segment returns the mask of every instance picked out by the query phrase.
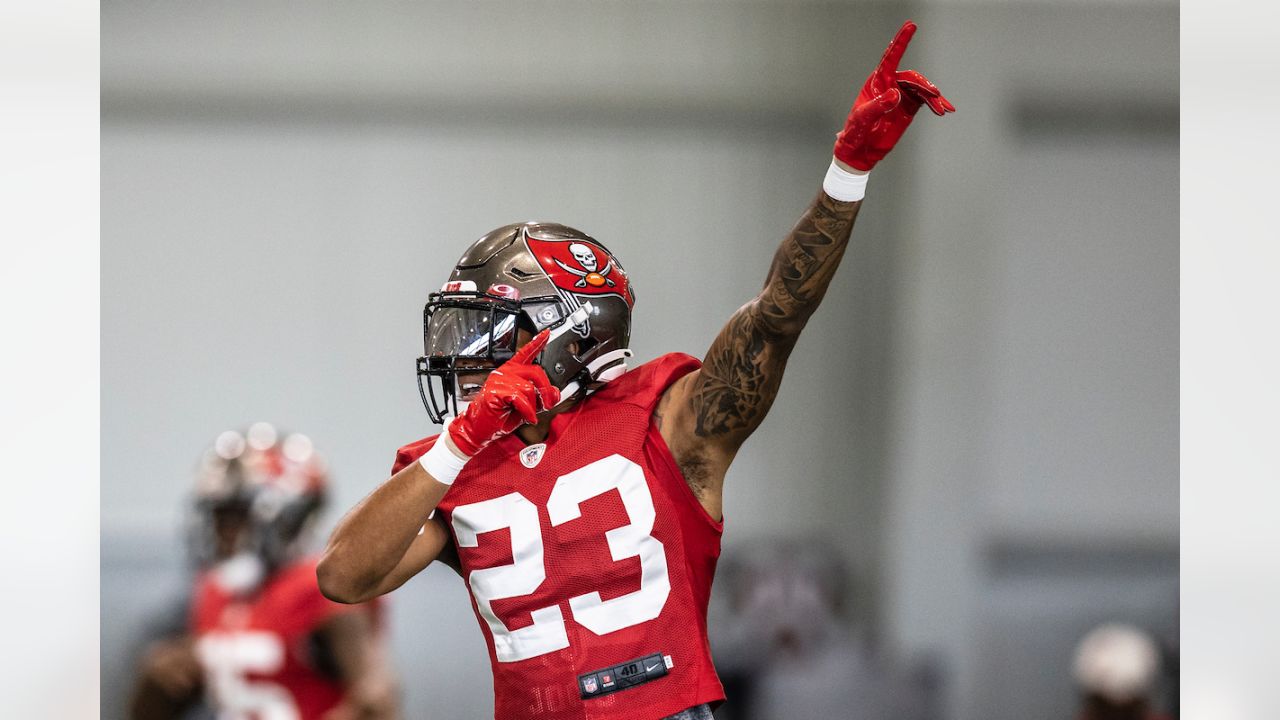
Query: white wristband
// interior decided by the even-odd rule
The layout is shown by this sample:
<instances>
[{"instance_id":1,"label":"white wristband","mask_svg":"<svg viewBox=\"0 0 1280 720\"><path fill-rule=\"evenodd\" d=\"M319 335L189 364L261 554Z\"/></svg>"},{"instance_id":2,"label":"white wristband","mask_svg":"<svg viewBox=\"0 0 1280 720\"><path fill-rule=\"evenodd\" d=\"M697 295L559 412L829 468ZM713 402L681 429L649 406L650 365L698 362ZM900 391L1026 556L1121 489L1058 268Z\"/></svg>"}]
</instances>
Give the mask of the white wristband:
<instances>
[{"instance_id":1,"label":"white wristband","mask_svg":"<svg viewBox=\"0 0 1280 720\"><path fill-rule=\"evenodd\" d=\"M833 158L823 183L823 188L827 195L836 200L846 202L862 200L865 195L865 191L870 171L847 171L839 167Z\"/></svg>"},{"instance_id":2,"label":"white wristband","mask_svg":"<svg viewBox=\"0 0 1280 720\"><path fill-rule=\"evenodd\" d=\"M460 457L448 448L446 438L449 426L455 418L449 418L436 441L428 451L418 459L419 465L434 479L442 484L451 486L469 459Z\"/></svg>"}]
</instances>

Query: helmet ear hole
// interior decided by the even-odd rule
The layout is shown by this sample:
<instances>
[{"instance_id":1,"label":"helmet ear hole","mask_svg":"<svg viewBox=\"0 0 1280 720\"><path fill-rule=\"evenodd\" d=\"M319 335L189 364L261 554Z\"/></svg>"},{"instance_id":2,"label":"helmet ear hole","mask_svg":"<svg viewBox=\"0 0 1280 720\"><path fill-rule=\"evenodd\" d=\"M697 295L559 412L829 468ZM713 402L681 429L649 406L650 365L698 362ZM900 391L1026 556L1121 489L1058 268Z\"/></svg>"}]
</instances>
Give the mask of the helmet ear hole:
<instances>
[{"instance_id":1,"label":"helmet ear hole","mask_svg":"<svg viewBox=\"0 0 1280 720\"><path fill-rule=\"evenodd\" d=\"M589 337L580 339L573 344L577 347L570 349L575 358L581 361L588 355L599 345L599 341L596 337Z\"/></svg>"}]
</instances>

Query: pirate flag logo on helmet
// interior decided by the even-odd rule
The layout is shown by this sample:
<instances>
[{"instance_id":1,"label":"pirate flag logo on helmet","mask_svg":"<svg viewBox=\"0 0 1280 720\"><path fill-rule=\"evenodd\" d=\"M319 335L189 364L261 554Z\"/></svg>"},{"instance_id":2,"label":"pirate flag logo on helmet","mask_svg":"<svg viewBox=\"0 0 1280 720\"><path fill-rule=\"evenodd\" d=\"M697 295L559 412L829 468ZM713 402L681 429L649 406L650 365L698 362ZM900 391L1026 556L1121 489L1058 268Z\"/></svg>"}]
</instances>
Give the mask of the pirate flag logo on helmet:
<instances>
[{"instance_id":1,"label":"pirate flag logo on helmet","mask_svg":"<svg viewBox=\"0 0 1280 720\"><path fill-rule=\"evenodd\" d=\"M609 253L596 243L584 238L574 239L544 239L526 233L526 241L530 250L542 268L559 290L572 295L583 296L613 295L622 298L631 307L634 301L626 274Z\"/></svg>"}]
</instances>

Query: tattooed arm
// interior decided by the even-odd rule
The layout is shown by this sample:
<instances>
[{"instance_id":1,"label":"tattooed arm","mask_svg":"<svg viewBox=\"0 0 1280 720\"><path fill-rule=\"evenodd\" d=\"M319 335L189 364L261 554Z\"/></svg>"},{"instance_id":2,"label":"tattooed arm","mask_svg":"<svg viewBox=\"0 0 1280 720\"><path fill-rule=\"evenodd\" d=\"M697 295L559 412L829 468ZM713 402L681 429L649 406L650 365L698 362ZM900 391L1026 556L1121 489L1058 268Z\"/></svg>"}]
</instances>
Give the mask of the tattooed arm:
<instances>
[{"instance_id":1,"label":"tattooed arm","mask_svg":"<svg viewBox=\"0 0 1280 720\"><path fill-rule=\"evenodd\" d=\"M822 299L846 248L861 201L840 202L821 192L779 247L760 294L736 311L709 348L702 368L684 377L670 387L655 410L655 421L689 484L712 517L719 519L721 512L721 489L725 473L739 447L763 420L777 394L788 357L800 333Z\"/></svg>"},{"instance_id":2,"label":"tattooed arm","mask_svg":"<svg viewBox=\"0 0 1280 720\"><path fill-rule=\"evenodd\" d=\"M821 191L776 252L762 292L735 313L710 346L701 369L682 378L668 389L655 410L654 419L691 488L712 518L721 518L721 491L725 473L741 444L760 424L776 397L787 359L807 321L819 305L847 247L869 172L895 145L919 109L927 105L939 117L956 109L927 78L914 70L898 71L898 65L917 26L909 21L902 26L859 93L835 145L833 163Z\"/></svg>"}]
</instances>

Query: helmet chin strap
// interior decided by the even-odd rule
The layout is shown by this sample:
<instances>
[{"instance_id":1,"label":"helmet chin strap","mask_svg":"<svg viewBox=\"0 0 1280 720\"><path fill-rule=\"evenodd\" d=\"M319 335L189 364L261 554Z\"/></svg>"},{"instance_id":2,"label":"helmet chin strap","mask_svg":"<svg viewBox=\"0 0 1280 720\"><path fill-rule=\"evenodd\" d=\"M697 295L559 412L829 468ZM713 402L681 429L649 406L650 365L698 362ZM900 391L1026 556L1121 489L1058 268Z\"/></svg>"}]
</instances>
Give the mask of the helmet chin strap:
<instances>
[{"instance_id":1,"label":"helmet chin strap","mask_svg":"<svg viewBox=\"0 0 1280 720\"><path fill-rule=\"evenodd\" d=\"M627 372L627 359L632 355L630 350L624 348L602 354L585 366L592 383L606 383ZM589 299L570 315L549 334L548 342L555 340L575 327L586 322L594 309ZM561 401L557 402L556 408L572 400L582 388L578 380L573 380L561 389Z\"/></svg>"},{"instance_id":2,"label":"helmet chin strap","mask_svg":"<svg viewBox=\"0 0 1280 720\"><path fill-rule=\"evenodd\" d=\"M620 349L605 353L591 362L585 367L593 383L606 383L616 379L627 372L628 367L625 361L633 356L633 352L628 349ZM577 381L571 381L561 391L561 401L555 407L559 407L572 400L582 388ZM588 387L588 393L594 391Z\"/></svg>"},{"instance_id":3,"label":"helmet chin strap","mask_svg":"<svg viewBox=\"0 0 1280 720\"><path fill-rule=\"evenodd\" d=\"M605 353L588 364L585 368L593 383L606 383L624 374L627 370L626 360L634 354L628 349L621 349ZM590 301L586 301L550 333L549 341L559 337L587 320L594 309ZM554 407L557 408L571 401L581 390L580 382L570 381L561 391L561 401Z\"/></svg>"}]
</instances>

